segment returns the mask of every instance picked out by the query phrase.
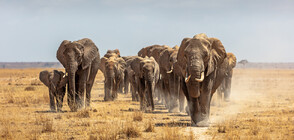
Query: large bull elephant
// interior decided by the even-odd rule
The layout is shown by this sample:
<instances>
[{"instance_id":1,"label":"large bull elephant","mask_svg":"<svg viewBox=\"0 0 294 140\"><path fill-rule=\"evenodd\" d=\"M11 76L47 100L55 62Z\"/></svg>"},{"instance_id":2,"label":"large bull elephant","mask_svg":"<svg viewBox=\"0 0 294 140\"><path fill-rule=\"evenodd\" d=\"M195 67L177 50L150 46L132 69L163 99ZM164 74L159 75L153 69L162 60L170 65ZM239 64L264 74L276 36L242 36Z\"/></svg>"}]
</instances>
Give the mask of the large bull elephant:
<instances>
[{"instance_id":1,"label":"large bull elephant","mask_svg":"<svg viewBox=\"0 0 294 140\"><path fill-rule=\"evenodd\" d=\"M62 71L55 70L51 72L44 70L39 73L39 78L42 83L48 87L49 91L50 107L51 111L55 111L56 110L54 98L56 101L57 110L58 112L62 111L63 101L64 95L65 97L66 88L66 84L68 80L67 78Z\"/></svg>"},{"instance_id":2,"label":"large bull elephant","mask_svg":"<svg viewBox=\"0 0 294 140\"><path fill-rule=\"evenodd\" d=\"M104 75L105 80L104 83L104 89L105 95L104 100L107 101L112 101L117 98L117 93L118 89L123 83L125 67L125 62L123 58L115 56L112 56L108 58L106 57L101 58L101 61L100 68Z\"/></svg>"},{"instance_id":3,"label":"large bull elephant","mask_svg":"<svg viewBox=\"0 0 294 140\"><path fill-rule=\"evenodd\" d=\"M154 105L153 96L155 86L159 78L159 67L157 63L154 59L153 57L147 57L141 58L143 57L138 57L134 59L130 65L130 66L135 73L136 79L137 79L138 89L140 104L140 110L145 111L150 111L150 106L153 112L154 109Z\"/></svg>"},{"instance_id":4,"label":"large bull elephant","mask_svg":"<svg viewBox=\"0 0 294 140\"><path fill-rule=\"evenodd\" d=\"M93 41L87 38L85 38L80 40L71 42L71 41L64 40L61 44L57 52L57 58L64 67L66 69L66 73L68 73L69 84L68 93L68 104L71 111L77 111L77 109L81 109L84 105L84 91L86 87L86 107L90 107L91 95L91 91L99 66L100 60L100 56L99 51Z\"/></svg>"},{"instance_id":5,"label":"large bull elephant","mask_svg":"<svg viewBox=\"0 0 294 140\"><path fill-rule=\"evenodd\" d=\"M222 96L223 93L224 95L224 100L228 102L230 97L231 89L231 84L233 72L233 69L236 65L237 60L235 55L232 53L227 53L227 57L226 57L221 65L221 69L218 74L224 74L225 77L221 84L217 90L218 100L218 102L223 99Z\"/></svg>"},{"instance_id":6,"label":"large bull elephant","mask_svg":"<svg viewBox=\"0 0 294 140\"><path fill-rule=\"evenodd\" d=\"M181 43L178 54L177 59L180 66L182 75L181 86L184 93L187 99L191 118L192 126L209 126L210 102L213 94L222 81L224 77L216 75L222 63L226 56L226 52L224 47L220 40L215 38L209 38L204 34L199 34L191 38L184 38Z\"/></svg>"}]
</instances>

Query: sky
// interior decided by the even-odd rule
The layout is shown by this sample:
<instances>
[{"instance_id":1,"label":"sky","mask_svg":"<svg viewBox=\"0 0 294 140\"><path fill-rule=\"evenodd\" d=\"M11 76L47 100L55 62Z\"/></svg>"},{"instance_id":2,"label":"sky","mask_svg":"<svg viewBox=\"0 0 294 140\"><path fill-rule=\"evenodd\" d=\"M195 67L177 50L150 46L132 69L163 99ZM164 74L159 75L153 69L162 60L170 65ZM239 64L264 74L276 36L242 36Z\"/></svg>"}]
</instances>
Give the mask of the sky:
<instances>
[{"instance_id":1,"label":"sky","mask_svg":"<svg viewBox=\"0 0 294 140\"><path fill-rule=\"evenodd\" d=\"M246 59L251 62L294 62L294 46L291 41L294 41L294 0L0 0L0 62L57 62L56 56L56 52L60 44L64 40L78 40L84 38L91 38L99 49L101 57L109 49L119 49L122 56L135 55L141 48L155 44L172 46L179 45L184 37L192 37L196 34L205 33L210 37L215 37L221 40L227 52L233 52L236 56L238 60Z\"/></svg>"}]
</instances>

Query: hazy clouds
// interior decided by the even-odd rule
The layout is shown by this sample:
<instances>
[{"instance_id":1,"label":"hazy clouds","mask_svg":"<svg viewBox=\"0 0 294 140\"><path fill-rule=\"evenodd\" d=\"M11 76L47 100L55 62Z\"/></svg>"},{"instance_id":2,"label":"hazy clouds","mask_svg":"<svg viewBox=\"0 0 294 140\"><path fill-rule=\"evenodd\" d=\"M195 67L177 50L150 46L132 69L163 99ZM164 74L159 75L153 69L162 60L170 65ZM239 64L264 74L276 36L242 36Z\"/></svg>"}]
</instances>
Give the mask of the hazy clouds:
<instances>
[{"instance_id":1,"label":"hazy clouds","mask_svg":"<svg viewBox=\"0 0 294 140\"><path fill-rule=\"evenodd\" d=\"M154 44L165 44L170 46L179 45L183 37L191 37L196 34L204 32L209 36L219 38L225 46L227 51L235 53L239 60L246 59L250 61L269 62L285 62L294 61L294 56L290 53L294 51L294 46L290 43L294 38L294 1L267 1L269 0L255 1L227 0L223 1L216 0L200 1L189 0L185 1L181 0L104 0L100 1L92 0L30 0L23 1L9 0L0 0L0 44L1 50L0 61L57 61L55 55L58 47L62 40L77 40L86 37L91 38L99 48L102 55L109 49L120 49L122 55L134 55L143 47Z\"/></svg>"}]
</instances>

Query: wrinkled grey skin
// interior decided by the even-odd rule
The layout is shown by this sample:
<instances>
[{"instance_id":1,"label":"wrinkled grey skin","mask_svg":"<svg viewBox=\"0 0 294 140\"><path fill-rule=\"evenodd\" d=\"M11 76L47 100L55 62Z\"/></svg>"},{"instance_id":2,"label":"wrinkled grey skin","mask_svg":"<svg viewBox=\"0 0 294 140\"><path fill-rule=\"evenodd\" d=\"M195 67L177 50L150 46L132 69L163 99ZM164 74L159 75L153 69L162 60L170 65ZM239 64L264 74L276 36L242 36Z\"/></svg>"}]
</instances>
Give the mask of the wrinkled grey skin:
<instances>
[{"instance_id":1,"label":"wrinkled grey skin","mask_svg":"<svg viewBox=\"0 0 294 140\"><path fill-rule=\"evenodd\" d=\"M68 81L67 76L64 76L64 73L61 71L55 70L51 72L44 70L39 73L39 78L42 83L48 87L49 91L50 107L51 111L55 111L56 109L54 100L56 100L57 111L60 112L62 111L63 103L63 99L65 95L66 89L66 84Z\"/></svg>"},{"instance_id":2,"label":"wrinkled grey skin","mask_svg":"<svg viewBox=\"0 0 294 140\"><path fill-rule=\"evenodd\" d=\"M210 102L213 94L221 83L224 78L225 77L217 75L218 70L219 70L222 63L226 56L226 52L220 40L213 38L209 38L204 34L199 34L191 38L184 38L179 49L177 59L178 63L180 66L182 75L181 76L181 86L184 93L187 99L188 103L191 120L193 126L209 126Z\"/></svg>"},{"instance_id":3,"label":"wrinkled grey skin","mask_svg":"<svg viewBox=\"0 0 294 140\"><path fill-rule=\"evenodd\" d=\"M154 59L153 57L147 57L143 58L139 57L137 58L135 58L130 65L130 66L135 73L136 79L137 79L138 89L140 104L140 110L145 111L151 111L150 108L151 106L152 111L154 110L154 106L153 95L155 86L158 81L159 77L159 67L157 63Z\"/></svg>"},{"instance_id":4,"label":"wrinkled grey skin","mask_svg":"<svg viewBox=\"0 0 294 140\"><path fill-rule=\"evenodd\" d=\"M91 95L91 90L99 67L100 59L100 55L98 49L92 40L85 38L80 40L71 42L71 41L64 40L61 44L57 52L57 58L64 67L68 75L69 83L68 94L67 99L68 97L68 104L71 111L75 111L84 107L84 93L86 87L86 107L90 107Z\"/></svg>"},{"instance_id":5,"label":"wrinkled grey skin","mask_svg":"<svg viewBox=\"0 0 294 140\"><path fill-rule=\"evenodd\" d=\"M234 54L232 53L227 53L227 57L226 57L221 65L221 69L222 68L219 72L218 75L224 75L225 78L224 79L221 84L218 88L217 91L219 105L222 99L227 102L230 100L231 87L231 83L233 74L233 69L236 65L237 60ZM224 98L222 96L222 94L224 94Z\"/></svg>"},{"instance_id":6,"label":"wrinkled grey skin","mask_svg":"<svg viewBox=\"0 0 294 140\"><path fill-rule=\"evenodd\" d=\"M115 56L112 56L108 58L106 57L101 58L101 62L100 64L102 69L105 69L101 71L104 73L105 82L104 80L104 87L105 95L104 100L107 101L112 101L117 98L117 93L119 88L123 83L125 67L125 62L123 58Z\"/></svg>"}]
</instances>

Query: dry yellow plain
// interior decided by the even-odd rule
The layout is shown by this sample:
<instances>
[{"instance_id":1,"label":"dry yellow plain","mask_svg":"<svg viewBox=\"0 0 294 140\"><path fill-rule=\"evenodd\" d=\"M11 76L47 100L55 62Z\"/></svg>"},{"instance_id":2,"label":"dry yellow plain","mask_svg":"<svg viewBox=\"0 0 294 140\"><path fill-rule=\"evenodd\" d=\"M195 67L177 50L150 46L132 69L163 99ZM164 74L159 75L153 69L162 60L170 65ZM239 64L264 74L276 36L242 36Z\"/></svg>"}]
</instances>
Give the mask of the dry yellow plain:
<instances>
[{"instance_id":1,"label":"dry yellow plain","mask_svg":"<svg viewBox=\"0 0 294 140\"><path fill-rule=\"evenodd\" d=\"M91 109L74 112L70 112L65 98L63 109L65 113L55 113L49 111L49 99L48 90L38 79L38 73L45 69L0 69L0 139L109 139L211 139L294 139L294 70L269 70L247 69L236 69L234 73L231 100L230 102L222 102L211 106L211 127L206 128L190 127L190 118L184 113L170 113L161 105L156 105L156 110L152 113L142 113L138 111L139 107L139 102L132 102L130 93L126 95L119 94L118 100L110 102L103 102L103 77L100 72L97 74L95 84L92 91L92 98Z\"/></svg>"}]
</instances>

